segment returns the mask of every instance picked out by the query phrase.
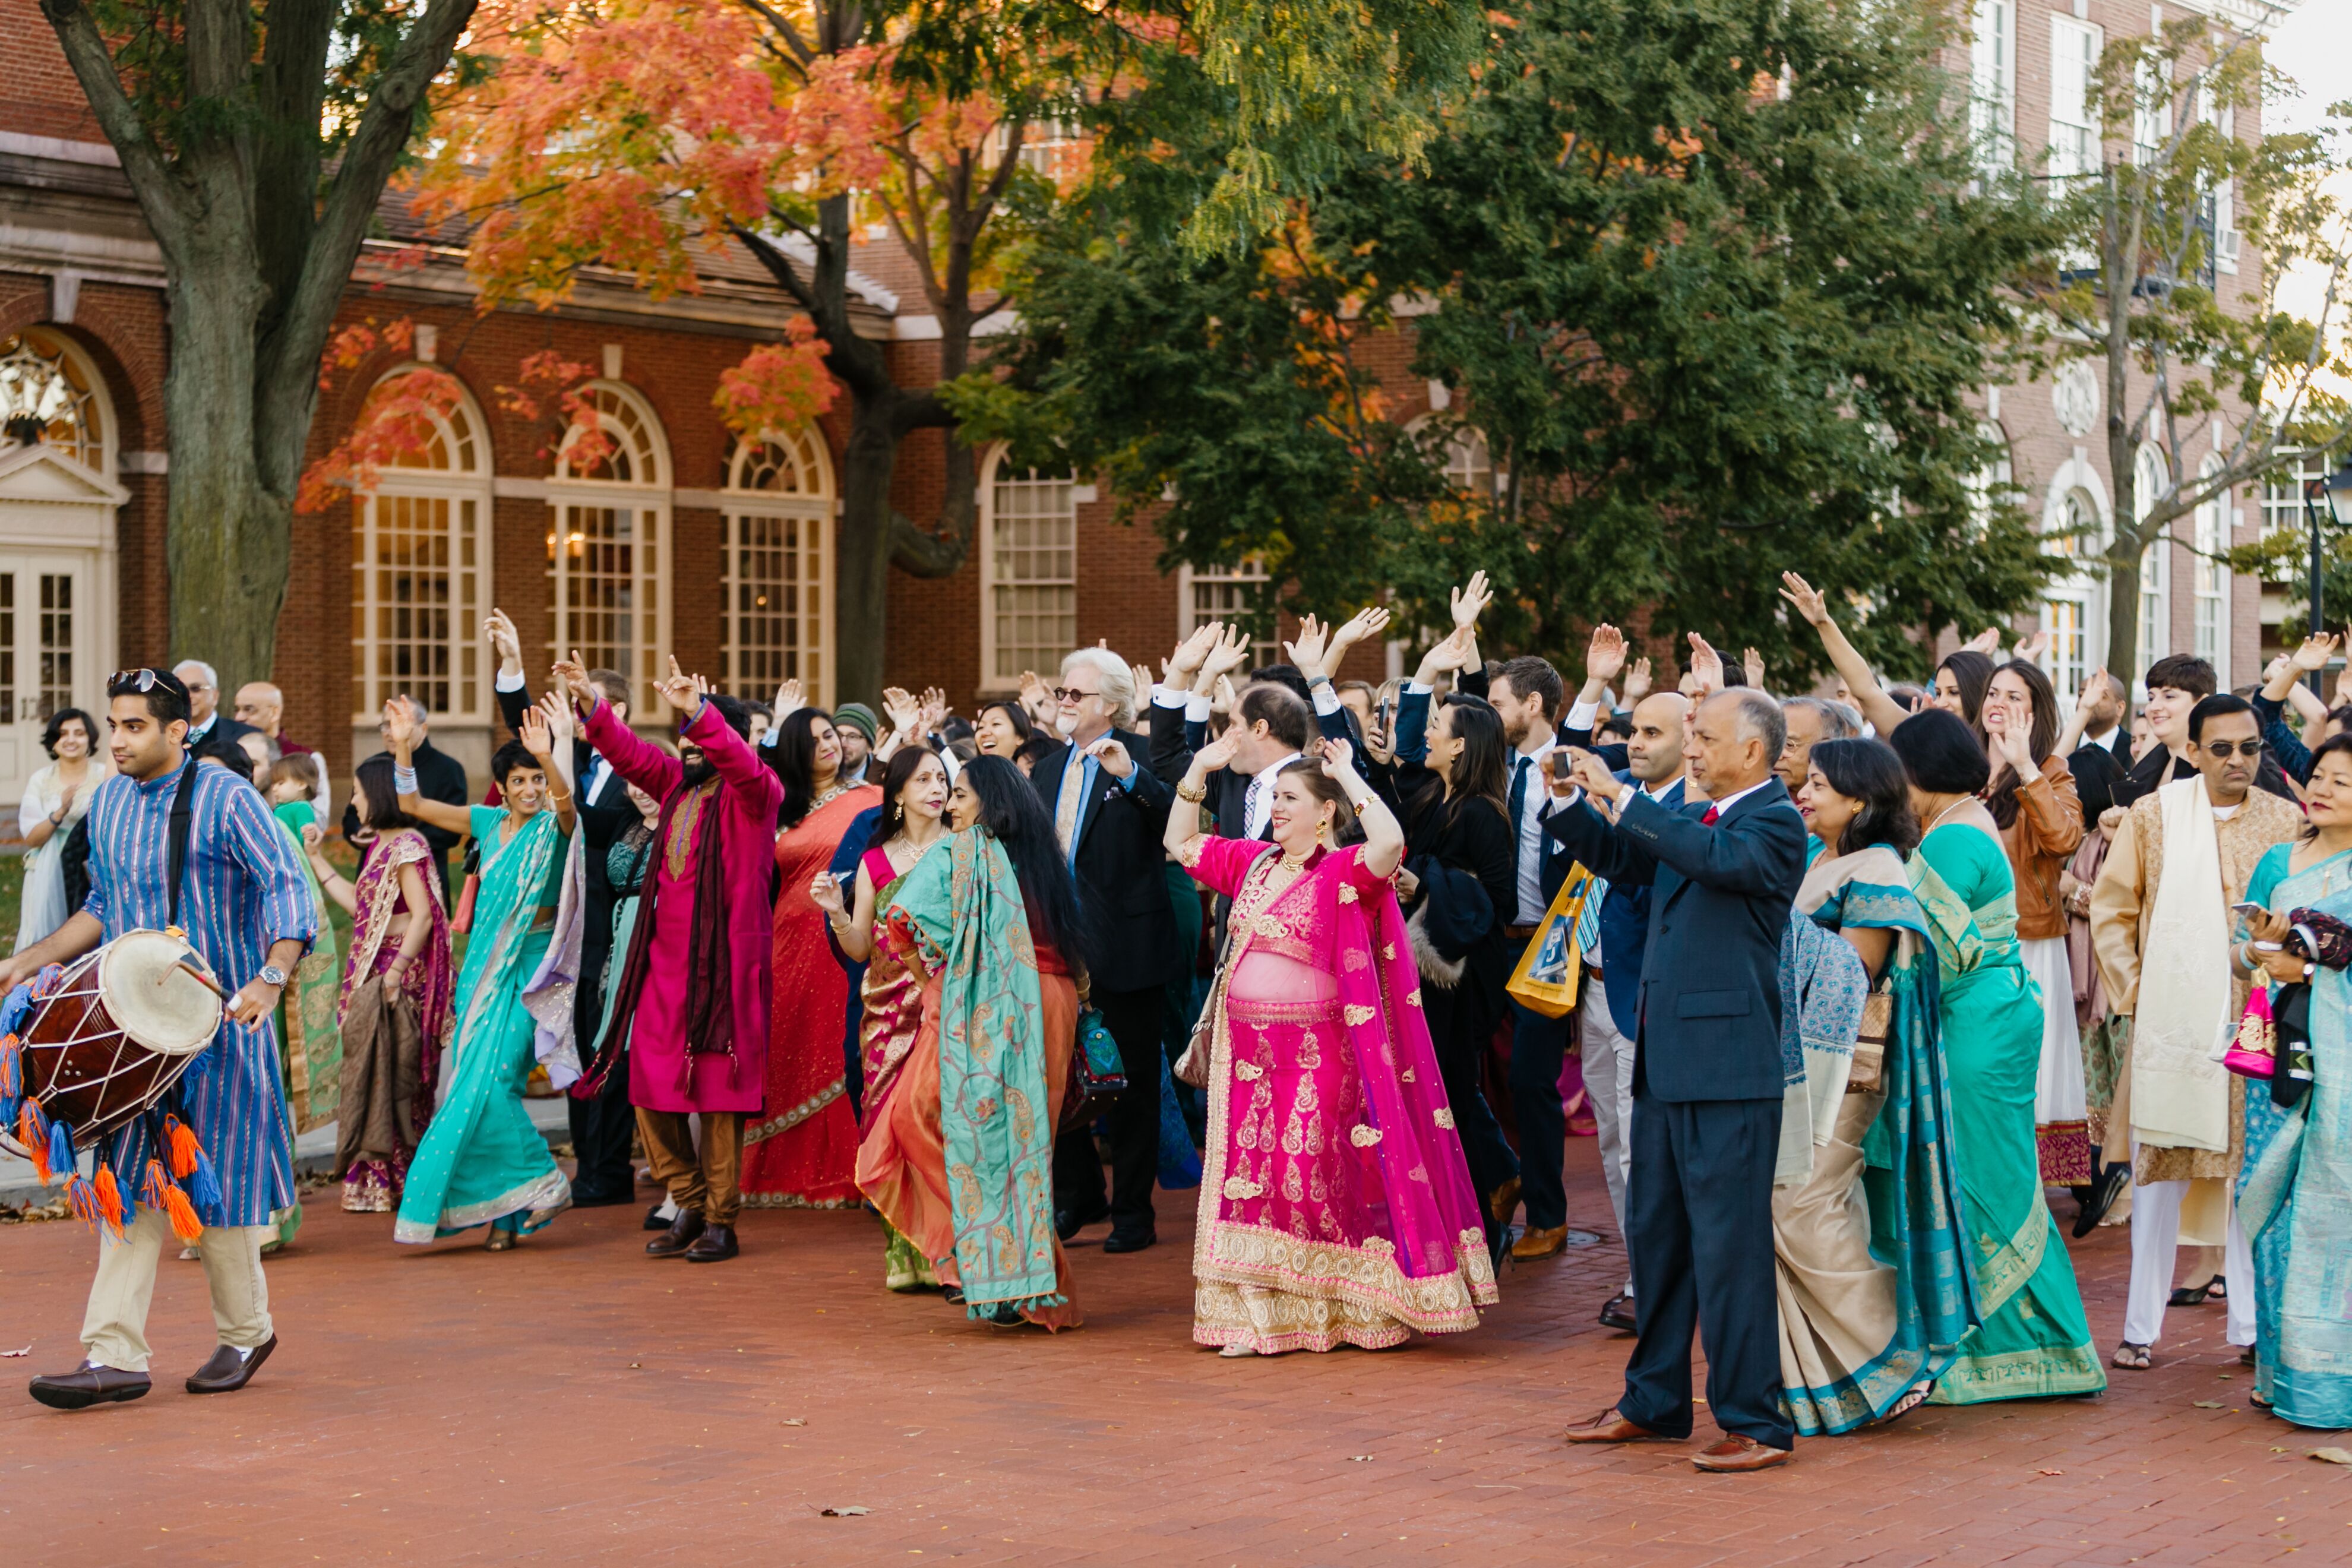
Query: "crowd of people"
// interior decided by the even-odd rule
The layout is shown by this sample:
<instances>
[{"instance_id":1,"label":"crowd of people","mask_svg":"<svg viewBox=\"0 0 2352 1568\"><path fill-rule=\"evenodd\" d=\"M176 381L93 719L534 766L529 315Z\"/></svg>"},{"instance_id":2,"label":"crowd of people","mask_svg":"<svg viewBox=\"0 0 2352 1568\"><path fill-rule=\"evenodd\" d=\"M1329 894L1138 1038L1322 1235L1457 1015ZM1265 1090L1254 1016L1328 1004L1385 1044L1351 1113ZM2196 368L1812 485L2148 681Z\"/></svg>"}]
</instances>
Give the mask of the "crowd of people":
<instances>
[{"instance_id":1,"label":"crowd of people","mask_svg":"<svg viewBox=\"0 0 2352 1568\"><path fill-rule=\"evenodd\" d=\"M295 1234L291 1135L333 1121L343 1207L394 1215L391 1240L420 1244L478 1228L501 1252L573 1206L634 1202L639 1161L667 1195L646 1215L651 1258L734 1259L744 1206L870 1209L886 1290L940 1294L973 1321L1060 1331L1085 1318L1067 1244L1095 1226L1110 1258L1157 1246L1156 1208L1196 1184L1194 1341L1233 1357L1386 1346L1477 1327L1506 1258L1530 1266L1568 1249L1567 1139L1590 1127L1631 1271L1601 1316L1634 1338L1622 1396L1570 1443L1687 1438L1701 1402L1723 1435L1692 1462L1722 1472L1785 1464L1796 1441L1895 1419L1918 1405L2089 1394L2153 1362L2168 1309L2221 1300L2263 1406L2306 1426L2352 1426L2345 1267L2352 962L2352 717L2305 690L2335 646L2315 637L2237 695L2194 657L2157 659L2137 713L2103 672L2065 712L2029 637L2003 658L1994 632L1942 658L1928 687L1883 686L1802 578L1782 590L1837 673L1823 692L1774 697L1755 655L1729 664L1698 634L1671 690L1612 626L1594 629L1578 688L1541 657L1486 658L1479 574L1409 679L1340 680L1348 653L1388 631L1386 610L1301 624L1283 662L1255 666L1244 627L1206 624L1151 670L1096 646L963 720L937 690L821 710L791 681L761 706L671 667L643 711L628 677L563 657L535 698L508 617L487 619L506 739L480 798L408 696L392 699L339 818L358 866L328 847L330 783L317 755L283 734L276 688L247 686L227 715L207 666L119 673L105 729L78 710L55 715L22 809L27 887L12 988L127 930L176 915L231 991L229 1020L173 1103L220 1177L194 1194L223 1348L189 1388L241 1388L276 1344L259 1260ZM34 1381L35 1397L68 1409L147 1393L144 1310L165 1215L128 1199L107 1221L80 1369ZM2132 1283L2114 1349L2096 1346L2049 1194L2072 1190L2074 1236L2128 1223ZM533 1094L565 1095L575 1167L567 1174L528 1111ZM187 913L157 857L192 800ZM128 1182L149 1156L137 1124L92 1155Z\"/></svg>"}]
</instances>

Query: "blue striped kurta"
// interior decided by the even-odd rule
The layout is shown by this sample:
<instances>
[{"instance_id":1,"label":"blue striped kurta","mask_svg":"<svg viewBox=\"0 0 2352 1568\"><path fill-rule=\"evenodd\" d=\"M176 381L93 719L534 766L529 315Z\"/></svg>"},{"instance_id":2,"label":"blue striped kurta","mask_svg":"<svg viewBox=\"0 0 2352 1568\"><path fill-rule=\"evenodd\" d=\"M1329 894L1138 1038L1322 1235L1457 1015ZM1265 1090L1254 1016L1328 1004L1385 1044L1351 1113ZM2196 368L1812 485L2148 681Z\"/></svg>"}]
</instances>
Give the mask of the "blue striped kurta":
<instances>
[{"instance_id":1,"label":"blue striped kurta","mask_svg":"<svg viewBox=\"0 0 2352 1568\"><path fill-rule=\"evenodd\" d=\"M261 794L221 769L198 767L178 921L231 998L258 974L275 941L315 938L317 915L299 863ZM225 1200L219 1213L199 1213L208 1225L260 1226L295 1199L289 1131L281 1095L274 1027L268 1017L248 1027L226 1019L214 1042L196 1056L179 1085L188 1121L215 1167ZM90 891L82 910L101 921L105 941L138 928L162 929L169 923L168 824L180 771L143 783L118 773L99 785L89 813ZM143 1119L113 1137L107 1159L132 1189L151 1151Z\"/></svg>"}]
</instances>

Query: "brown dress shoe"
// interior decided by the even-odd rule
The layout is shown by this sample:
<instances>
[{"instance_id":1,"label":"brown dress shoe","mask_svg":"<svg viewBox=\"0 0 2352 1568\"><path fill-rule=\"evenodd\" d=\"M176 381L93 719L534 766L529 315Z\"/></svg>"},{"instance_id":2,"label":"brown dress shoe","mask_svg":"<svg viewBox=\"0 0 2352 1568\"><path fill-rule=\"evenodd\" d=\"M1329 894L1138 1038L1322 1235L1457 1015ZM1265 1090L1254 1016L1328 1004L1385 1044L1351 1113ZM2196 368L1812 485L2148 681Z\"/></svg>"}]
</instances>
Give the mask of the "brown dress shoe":
<instances>
[{"instance_id":1,"label":"brown dress shoe","mask_svg":"<svg viewBox=\"0 0 2352 1568\"><path fill-rule=\"evenodd\" d=\"M1624 1418L1613 1405L1588 1423L1570 1427L1564 1435L1564 1441L1572 1444L1609 1444L1645 1441L1670 1441L1676 1440Z\"/></svg>"},{"instance_id":2,"label":"brown dress shoe","mask_svg":"<svg viewBox=\"0 0 2352 1568\"><path fill-rule=\"evenodd\" d=\"M705 1263L732 1259L738 1256L740 1250L733 1226L709 1224L701 1227L701 1235L683 1254L688 1263Z\"/></svg>"},{"instance_id":3,"label":"brown dress shoe","mask_svg":"<svg viewBox=\"0 0 2352 1568\"><path fill-rule=\"evenodd\" d=\"M1517 1260L1533 1260L1561 1255L1566 1249L1566 1225L1555 1227L1529 1227L1510 1248L1510 1256Z\"/></svg>"},{"instance_id":4,"label":"brown dress shoe","mask_svg":"<svg viewBox=\"0 0 2352 1568\"><path fill-rule=\"evenodd\" d=\"M652 1258L670 1258L681 1256L701 1237L706 1227L706 1222L698 1211L682 1210L666 1231L646 1246L646 1253Z\"/></svg>"},{"instance_id":5,"label":"brown dress shoe","mask_svg":"<svg viewBox=\"0 0 2352 1568\"><path fill-rule=\"evenodd\" d=\"M227 1345L220 1345L204 1365L186 1380L185 1386L190 1394L206 1394L238 1391L247 1384L274 1350L278 1342L274 1334L261 1345L243 1352Z\"/></svg>"},{"instance_id":6,"label":"brown dress shoe","mask_svg":"<svg viewBox=\"0 0 2352 1568\"><path fill-rule=\"evenodd\" d=\"M1779 1467L1789 1462L1792 1450L1773 1447L1740 1434L1727 1434L1722 1439L1692 1458L1693 1466L1701 1470L1720 1473L1743 1473Z\"/></svg>"},{"instance_id":7,"label":"brown dress shoe","mask_svg":"<svg viewBox=\"0 0 2352 1568\"><path fill-rule=\"evenodd\" d=\"M78 1410L100 1404L126 1402L143 1397L151 1389L151 1381L148 1373L85 1364L72 1373L38 1375L29 1382L29 1394L36 1401L54 1409Z\"/></svg>"},{"instance_id":8,"label":"brown dress shoe","mask_svg":"<svg viewBox=\"0 0 2352 1568\"><path fill-rule=\"evenodd\" d=\"M1488 1212L1497 1226L1507 1225L1517 1207L1521 1190L1521 1183L1519 1177L1512 1176L1498 1185L1487 1196Z\"/></svg>"}]
</instances>

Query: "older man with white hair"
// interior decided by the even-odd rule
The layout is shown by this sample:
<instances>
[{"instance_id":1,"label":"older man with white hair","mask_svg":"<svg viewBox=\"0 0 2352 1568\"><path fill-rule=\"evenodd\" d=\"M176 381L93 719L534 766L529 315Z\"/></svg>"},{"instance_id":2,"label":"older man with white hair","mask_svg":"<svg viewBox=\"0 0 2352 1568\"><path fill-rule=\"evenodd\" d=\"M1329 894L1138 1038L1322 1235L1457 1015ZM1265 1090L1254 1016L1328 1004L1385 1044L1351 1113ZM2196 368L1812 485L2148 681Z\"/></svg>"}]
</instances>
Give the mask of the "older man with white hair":
<instances>
[{"instance_id":1,"label":"older man with white hair","mask_svg":"<svg viewBox=\"0 0 2352 1568\"><path fill-rule=\"evenodd\" d=\"M213 665L198 659L184 659L173 667L173 673L188 689L191 718L185 744L194 751L213 739L235 745L247 733L257 733L252 726L220 711L221 694L218 673Z\"/></svg>"},{"instance_id":2,"label":"older man with white hair","mask_svg":"<svg viewBox=\"0 0 2352 1568\"><path fill-rule=\"evenodd\" d=\"M1118 1045L1129 1087L1109 1110L1112 1173L1108 1195L1091 1133L1082 1126L1058 1141L1055 1162L1056 1223L1064 1240L1105 1216L1112 1223L1106 1253L1137 1252L1157 1242L1151 1195L1157 1170L1160 1075L1160 1019L1165 986L1183 973L1185 959L1165 878L1163 838L1174 789L1144 764L1150 742L1133 729L1136 696L1131 668L1118 655L1100 647L1076 650L1064 660L1055 696L1063 743L1038 759L1031 773L1075 876L1087 942L1084 958L1089 971L1090 1000Z\"/></svg>"},{"instance_id":3,"label":"older man with white hair","mask_svg":"<svg viewBox=\"0 0 2352 1568\"><path fill-rule=\"evenodd\" d=\"M1792 794L1803 785L1808 775L1812 747L1822 741L1859 738L1863 732L1863 720L1859 711L1845 702L1819 697L1802 696L1786 700L1781 705L1785 738L1775 771Z\"/></svg>"}]
</instances>

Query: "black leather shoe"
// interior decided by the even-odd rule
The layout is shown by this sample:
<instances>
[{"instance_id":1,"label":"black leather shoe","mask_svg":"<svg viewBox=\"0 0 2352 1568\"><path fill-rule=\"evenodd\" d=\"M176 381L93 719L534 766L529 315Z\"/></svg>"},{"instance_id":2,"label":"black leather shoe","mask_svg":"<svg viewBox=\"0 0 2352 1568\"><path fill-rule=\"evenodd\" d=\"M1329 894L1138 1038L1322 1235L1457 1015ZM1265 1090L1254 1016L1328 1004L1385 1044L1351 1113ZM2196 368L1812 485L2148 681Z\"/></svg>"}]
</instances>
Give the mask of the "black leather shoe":
<instances>
[{"instance_id":1,"label":"black leather shoe","mask_svg":"<svg viewBox=\"0 0 2352 1568\"><path fill-rule=\"evenodd\" d=\"M706 1222L698 1211L682 1211L661 1236L646 1245L646 1255L655 1258L670 1258L683 1255L705 1233Z\"/></svg>"},{"instance_id":2,"label":"black leather shoe","mask_svg":"<svg viewBox=\"0 0 2352 1568\"><path fill-rule=\"evenodd\" d=\"M703 1263L727 1260L736 1258L740 1251L734 1226L726 1225L709 1224L702 1227L700 1237L683 1254L688 1263Z\"/></svg>"},{"instance_id":3,"label":"black leather shoe","mask_svg":"<svg viewBox=\"0 0 2352 1568\"><path fill-rule=\"evenodd\" d=\"M1067 1209L1057 1209L1055 1215L1055 1226L1058 1238L1066 1244L1082 1230L1089 1226L1100 1223L1108 1217L1108 1210L1105 1209L1083 1214L1078 1211Z\"/></svg>"},{"instance_id":4,"label":"black leather shoe","mask_svg":"<svg viewBox=\"0 0 2352 1568\"><path fill-rule=\"evenodd\" d=\"M276 1347L278 1342L274 1333L267 1342L245 1353L225 1344L218 1347L204 1365L185 1381L187 1392L197 1394L233 1392L245 1387Z\"/></svg>"},{"instance_id":5,"label":"black leather shoe","mask_svg":"<svg viewBox=\"0 0 2352 1568\"><path fill-rule=\"evenodd\" d=\"M2132 1166L2127 1163L2116 1163L2107 1166L2092 1184L2087 1199L2081 1204L2072 1232L2075 1238L2087 1237L2096 1226L2131 1181Z\"/></svg>"},{"instance_id":6,"label":"black leather shoe","mask_svg":"<svg viewBox=\"0 0 2352 1568\"><path fill-rule=\"evenodd\" d=\"M1101 1246L1105 1254L1122 1254L1139 1252L1156 1245L1156 1230L1146 1230L1139 1232L1123 1232L1115 1229Z\"/></svg>"},{"instance_id":7,"label":"black leather shoe","mask_svg":"<svg viewBox=\"0 0 2352 1568\"><path fill-rule=\"evenodd\" d=\"M666 1199L649 1207L644 1220L642 1228L647 1231L666 1231L673 1225L673 1219L662 1217L661 1211L668 1203Z\"/></svg>"},{"instance_id":8,"label":"black leather shoe","mask_svg":"<svg viewBox=\"0 0 2352 1568\"><path fill-rule=\"evenodd\" d=\"M1638 1331L1633 1300L1624 1294L1621 1293L1612 1297L1602 1308L1598 1320L1601 1324L1620 1331L1633 1332Z\"/></svg>"},{"instance_id":9,"label":"black leather shoe","mask_svg":"<svg viewBox=\"0 0 2352 1568\"><path fill-rule=\"evenodd\" d=\"M100 1404L129 1402L145 1396L152 1385L148 1373L90 1365L87 1363L74 1373L37 1376L29 1382L29 1393L37 1402L58 1410L78 1410Z\"/></svg>"}]
</instances>

